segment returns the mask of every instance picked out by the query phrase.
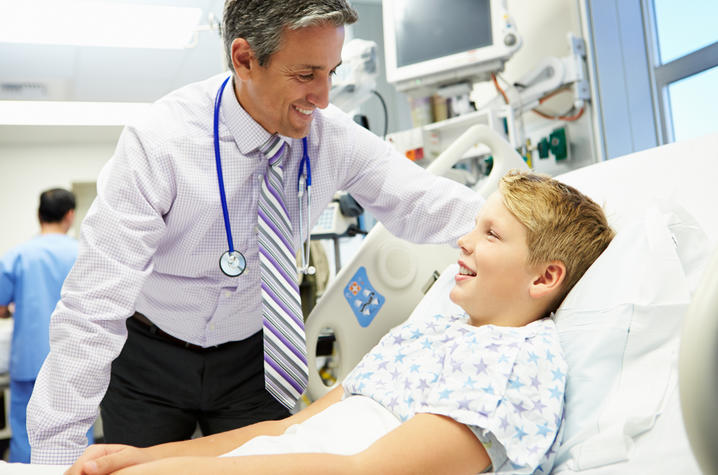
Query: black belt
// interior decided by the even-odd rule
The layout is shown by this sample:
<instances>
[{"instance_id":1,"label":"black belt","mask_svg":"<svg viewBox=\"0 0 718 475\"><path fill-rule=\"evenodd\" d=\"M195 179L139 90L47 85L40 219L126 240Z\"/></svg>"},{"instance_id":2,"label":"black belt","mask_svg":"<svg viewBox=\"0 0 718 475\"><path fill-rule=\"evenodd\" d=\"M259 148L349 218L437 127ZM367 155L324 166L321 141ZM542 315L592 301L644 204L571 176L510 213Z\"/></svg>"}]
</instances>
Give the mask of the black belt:
<instances>
[{"instance_id":1,"label":"black belt","mask_svg":"<svg viewBox=\"0 0 718 475\"><path fill-rule=\"evenodd\" d=\"M144 315L136 311L131 317L139 322L149 327L151 333L160 337L167 341L179 346L196 351L205 351L217 349L217 346L212 346L207 348L184 341L173 336L163 331L152 322Z\"/></svg>"}]
</instances>

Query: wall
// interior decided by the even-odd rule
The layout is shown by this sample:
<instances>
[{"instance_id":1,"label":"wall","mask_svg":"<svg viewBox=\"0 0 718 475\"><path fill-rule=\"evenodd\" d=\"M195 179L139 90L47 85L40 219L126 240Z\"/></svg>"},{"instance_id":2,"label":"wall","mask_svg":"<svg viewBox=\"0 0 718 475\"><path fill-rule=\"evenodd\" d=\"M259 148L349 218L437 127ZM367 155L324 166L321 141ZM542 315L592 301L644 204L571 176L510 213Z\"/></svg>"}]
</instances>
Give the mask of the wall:
<instances>
[{"instance_id":1,"label":"wall","mask_svg":"<svg viewBox=\"0 0 718 475\"><path fill-rule=\"evenodd\" d=\"M3 224L0 228L0 254L38 233L37 211L39 195L43 190L54 187L72 188L73 183L95 182L100 169L112 154L120 131L119 127L88 127L0 126L0 196L0 208Z\"/></svg>"}]
</instances>

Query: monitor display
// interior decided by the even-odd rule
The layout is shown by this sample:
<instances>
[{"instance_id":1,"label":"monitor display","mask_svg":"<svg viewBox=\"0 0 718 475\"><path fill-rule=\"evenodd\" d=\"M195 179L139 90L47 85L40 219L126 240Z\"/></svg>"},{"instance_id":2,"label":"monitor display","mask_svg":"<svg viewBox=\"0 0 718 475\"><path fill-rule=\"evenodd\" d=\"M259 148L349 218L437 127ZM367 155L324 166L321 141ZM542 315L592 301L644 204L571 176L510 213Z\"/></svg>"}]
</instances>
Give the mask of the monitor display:
<instances>
[{"instance_id":1,"label":"monitor display","mask_svg":"<svg viewBox=\"0 0 718 475\"><path fill-rule=\"evenodd\" d=\"M411 5L409 9L408 0L392 2L394 11L397 66L401 67L488 46L493 43L489 0L451 0L451 8L442 9L439 16L436 0L411 0Z\"/></svg>"},{"instance_id":2,"label":"monitor display","mask_svg":"<svg viewBox=\"0 0 718 475\"><path fill-rule=\"evenodd\" d=\"M384 0L382 4L387 78L401 90L443 85L464 80L486 79L490 73L503 69L503 64L520 46L520 38L502 0L399 0Z\"/></svg>"}]
</instances>

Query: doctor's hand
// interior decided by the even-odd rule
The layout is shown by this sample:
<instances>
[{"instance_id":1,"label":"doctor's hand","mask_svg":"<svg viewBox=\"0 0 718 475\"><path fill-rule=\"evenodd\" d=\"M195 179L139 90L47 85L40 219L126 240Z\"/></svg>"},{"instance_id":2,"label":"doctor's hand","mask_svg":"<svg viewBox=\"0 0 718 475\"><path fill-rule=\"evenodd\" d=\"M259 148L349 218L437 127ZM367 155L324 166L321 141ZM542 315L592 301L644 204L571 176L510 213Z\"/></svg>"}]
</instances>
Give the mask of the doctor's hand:
<instances>
[{"instance_id":1,"label":"doctor's hand","mask_svg":"<svg viewBox=\"0 0 718 475\"><path fill-rule=\"evenodd\" d=\"M148 450L125 445L115 444L98 444L89 446L85 451L65 473L65 475L105 475L126 467L148 462L154 460Z\"/></svg>"}]
</instances>

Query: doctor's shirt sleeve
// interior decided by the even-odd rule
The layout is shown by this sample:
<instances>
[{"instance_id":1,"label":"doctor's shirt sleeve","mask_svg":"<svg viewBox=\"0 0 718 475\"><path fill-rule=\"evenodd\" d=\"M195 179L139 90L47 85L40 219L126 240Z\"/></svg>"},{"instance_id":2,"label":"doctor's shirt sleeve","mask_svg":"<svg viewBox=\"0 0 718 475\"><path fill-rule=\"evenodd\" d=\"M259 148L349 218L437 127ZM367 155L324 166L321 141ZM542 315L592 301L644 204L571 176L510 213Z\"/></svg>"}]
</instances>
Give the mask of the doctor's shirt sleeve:
<instances>
[{"instance_id":1,"label":"doctor's shirt sleeve","mask_svg":"<svg viewBox=\"0 0 718 475\"><path fill-rule=\"evenodd\" d=\"M413 242L428 243L453 243L461 236L473 228L475 218L484 200L478 193L453 180L430 173L394 150L392 146L358 125L352 124L352 134L354 147L350 152L350 157L346 162L345 188L394 235Z\"/></svg>"},{"instance_id":2,"label":"doctor's shirt sleeve","mask_svg":"<svg viewBox=\"0 0 718 475\"><path fill-rule=\"evenodd\" d=\"M32 450L32 463L70 464L82 453L87 444L86 433L95 420L98 407L108 387L112 362L120 353L127 335L125 321L134 311L135 300L152 269L151 258L165 229L162 213L171 204L172 186L168 171L171 167L162 153L149 153L135 130L128 127L123 131L114 155L103 169L98 180L98 194L82 225L78 258L63 287L61 299L51 318L50 329L50 352L39 374L28 408L27 427Z\"/></svg>"}]
</instances>

